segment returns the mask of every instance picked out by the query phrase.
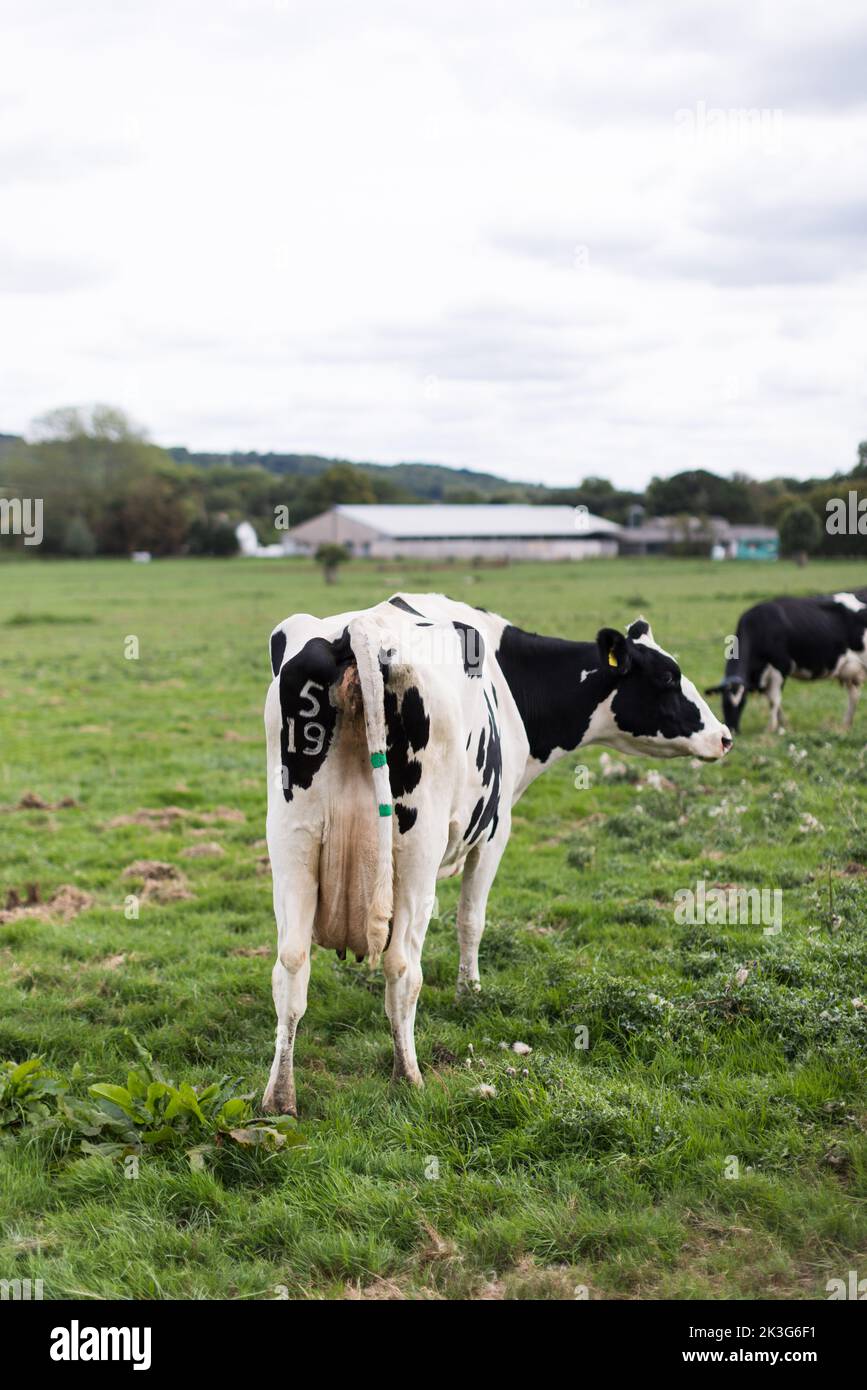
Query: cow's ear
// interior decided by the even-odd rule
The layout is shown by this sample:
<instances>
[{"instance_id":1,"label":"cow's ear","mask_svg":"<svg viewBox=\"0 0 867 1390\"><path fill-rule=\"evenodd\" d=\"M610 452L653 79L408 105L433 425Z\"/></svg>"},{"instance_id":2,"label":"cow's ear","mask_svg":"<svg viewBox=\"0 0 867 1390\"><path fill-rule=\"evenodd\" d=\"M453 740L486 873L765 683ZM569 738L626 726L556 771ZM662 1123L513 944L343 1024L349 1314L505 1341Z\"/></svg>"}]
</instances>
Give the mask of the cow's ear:
<instances>
[{"instance_id":1,"label":"cow's ear","mask_svg":"<svg viewBox=\"0 0 867 1390\"><path fill-rule=\"evenodd\" d=\"M615 629L603 628L597 633L597 642L604 666L614 668L619 675L625 675L633 662L628 641L624 635Z\"/></svg>"},{"instance_id":2,"label":"cow's ear","mask_svg":"<svg viewBox=\"0 0 867 1390\"><path fill-rule=\"evenodd\" d=\"M710 695L729 691L736 692L744 687L744 681L737 677L726 677L717 685L706 689L704 693Z\"/></svg>"},{"instance_id":3,"label":"cow's ear","mask_svg":"<svg viewBox=\"0 0 867 1390\"><path fill-rule=\"evenodd\" d=\"M649 623L643 617L639 617L627 628L627 636L633 640L637 640L643 636L648 637L649 641L653 642L652 634Z\"/></svg>"}]
</instances>

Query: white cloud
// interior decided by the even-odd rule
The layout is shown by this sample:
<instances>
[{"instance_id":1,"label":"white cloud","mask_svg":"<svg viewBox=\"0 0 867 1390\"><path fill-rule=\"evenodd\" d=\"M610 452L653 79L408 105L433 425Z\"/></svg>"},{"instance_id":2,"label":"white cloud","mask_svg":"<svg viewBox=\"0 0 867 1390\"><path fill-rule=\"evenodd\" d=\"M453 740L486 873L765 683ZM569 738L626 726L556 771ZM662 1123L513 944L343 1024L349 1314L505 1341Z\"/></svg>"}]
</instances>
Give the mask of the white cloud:
<instances>
[{"instance_id":1,"label":"white cloud","mask_svg":"<svg viewBox=\"0 0 867 1390\"><path fill-rule=\"evenodd\" d=\"M688 466L804 476L848 465L864 429L865 162L867 103L862 95L867 19L858 0L788 6L743 0L712 10L681 0L560 0L421 3L277 0L155 0L148 7L98 0L84 8L37 0L26 7L3 3L4 61L0 89L0 182L4 195L0 242L1 367L7 387L0 429L24 429L31 417L56 404L107 398L125 407L161 440L197 447L297 449L379 460L428 459L564 484L591 472L632 484Z\"/></svg>"}]
</instances>

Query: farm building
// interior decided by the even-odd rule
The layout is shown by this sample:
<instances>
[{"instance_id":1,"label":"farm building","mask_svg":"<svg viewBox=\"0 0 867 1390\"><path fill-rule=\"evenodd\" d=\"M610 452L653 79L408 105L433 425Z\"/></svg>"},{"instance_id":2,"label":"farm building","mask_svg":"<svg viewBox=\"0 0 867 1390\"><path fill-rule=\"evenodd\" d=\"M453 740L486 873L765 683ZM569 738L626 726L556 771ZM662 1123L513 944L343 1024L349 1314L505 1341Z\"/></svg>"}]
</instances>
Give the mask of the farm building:
<instances>
[{"instance_id":1,"label":"farm building","mask_svg":"<svg viewBox=\"0 0 867 1390\"><path fill-rule=\"evenodd\" d=\"M653 517L639 525L625 529L621 534L620 553L629 555L675 554L687 550L692 554L705 553L719 559L777 559L779 549L778 532L773 527L734 524L721 517L664 516Z\"/></svg>"},{"instance_id":2,"label":"farm building","mask_svg":"<svg viewBox=\"0 0 867 1390\"><path fill-rule=\"evenodd\" d=\"M338 505L290 530L287 537L300 549L313 552L322 544L339 543L355 554L379 557L414 556L427 559L462 558L549 560L616 556L623 527L576 507L517 504L436 505L412 504Z\"/></svg>"}]
</instances>

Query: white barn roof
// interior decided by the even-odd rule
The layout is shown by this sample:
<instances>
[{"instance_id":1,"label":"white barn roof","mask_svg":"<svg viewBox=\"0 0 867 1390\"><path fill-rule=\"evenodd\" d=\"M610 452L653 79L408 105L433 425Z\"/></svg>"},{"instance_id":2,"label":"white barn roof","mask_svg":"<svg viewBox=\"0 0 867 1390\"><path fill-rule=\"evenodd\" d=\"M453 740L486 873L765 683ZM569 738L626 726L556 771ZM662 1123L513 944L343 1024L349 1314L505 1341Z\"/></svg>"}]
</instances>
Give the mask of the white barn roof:
<instances>
[{"instance_id":1,"label":"white barn roof","mask_svg":"<svg viewBox=\"0 0 867 1390\"><path fill-rule=\"evenodd\" d=\"M623 529L615 523L569 506L513 504L339 504L334 511L391 539L430 539L531 537L536 538L574 538L582 536L619 536Z\"/></svg>"}]
</instances>

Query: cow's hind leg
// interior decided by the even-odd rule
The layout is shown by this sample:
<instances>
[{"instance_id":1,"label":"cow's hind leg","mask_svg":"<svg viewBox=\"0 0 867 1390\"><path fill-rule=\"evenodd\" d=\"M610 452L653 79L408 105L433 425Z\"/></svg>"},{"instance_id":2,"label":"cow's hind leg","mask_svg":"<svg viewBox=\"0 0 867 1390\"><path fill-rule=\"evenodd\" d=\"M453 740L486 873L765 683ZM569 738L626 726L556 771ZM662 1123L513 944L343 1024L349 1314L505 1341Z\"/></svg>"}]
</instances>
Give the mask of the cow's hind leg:
<instances>
[{"instance_id":1,"label":"cow's hind leg","mask_svg":"<svg viewBox=\"0 0 867 1390\"><path fill-rule=\"evenodd\" d=\"M423 878L418 873L403 875L396 887L391 939L382 959L386 983L385 992L385 1007L391 1029L394 1050L393 1080L405 1080L416 1086L423 1085L416 1055L414 1032L416 1009L423 978L421 963L423 944L435 900L435 869ZM419 880L419 889L406 886L407 878L411 883L414 878Z\"/></svg>"},{"instance_id":2,"label":"cow's hind leg","mask_svg":"<svg viewBox=\"0 0 867 1390\"><path fill-rule=\"evenodd\" d=\"M298 1024L306 1011L309 976L312 930L317 901L318 883L317 875L318 847L312 864L307 861L308 855L293 863L291 872L279 869L271 859L274 875L274 905L277 924L277 957L272 974L272 992L277 1018L275 1054L263 1100L264 1111L296 1114L296 1097L293 1066L295 1038Z\"/></svg>"},{"instance_id":3,"label":"cow's hind leg","mask_svg":"<svg viewBox=\"0 0 867 1390\"><path fill-rule=\"evenodd\" d=\"M782 700L782 693L785 681L781 672L774 667L768 666L763 675L761 688L768 701L769 707L769 732L776 733L783 727Z\"/></svg>"},{"instance_id":4,"label":"cow's hind leg","mask_svg":"<svg viewBox=\"0 0 867 1390\"><path fill-rule=\"evenodd\" d=\"M861 684L857 682L853 682L848 685L848 703L846 716L844 722L844 728L848 732L852 727L856 709L861 693Z\"/></svg>"},{"instance_id":5,"label":"cow's hind leg","mask_svg":"<svg viewBox=\"0 0 867 1390\"><path fill-rule=\"evenodd\" d=\"M457 983L457 993L480 991L480 978L478 960L479 947L485 926L487 901L508 837L509 827L508 822L500 825L495 840L485 842L471 851L465 865L457 916L460 959Z\"/></svg>"}]
</instances>

